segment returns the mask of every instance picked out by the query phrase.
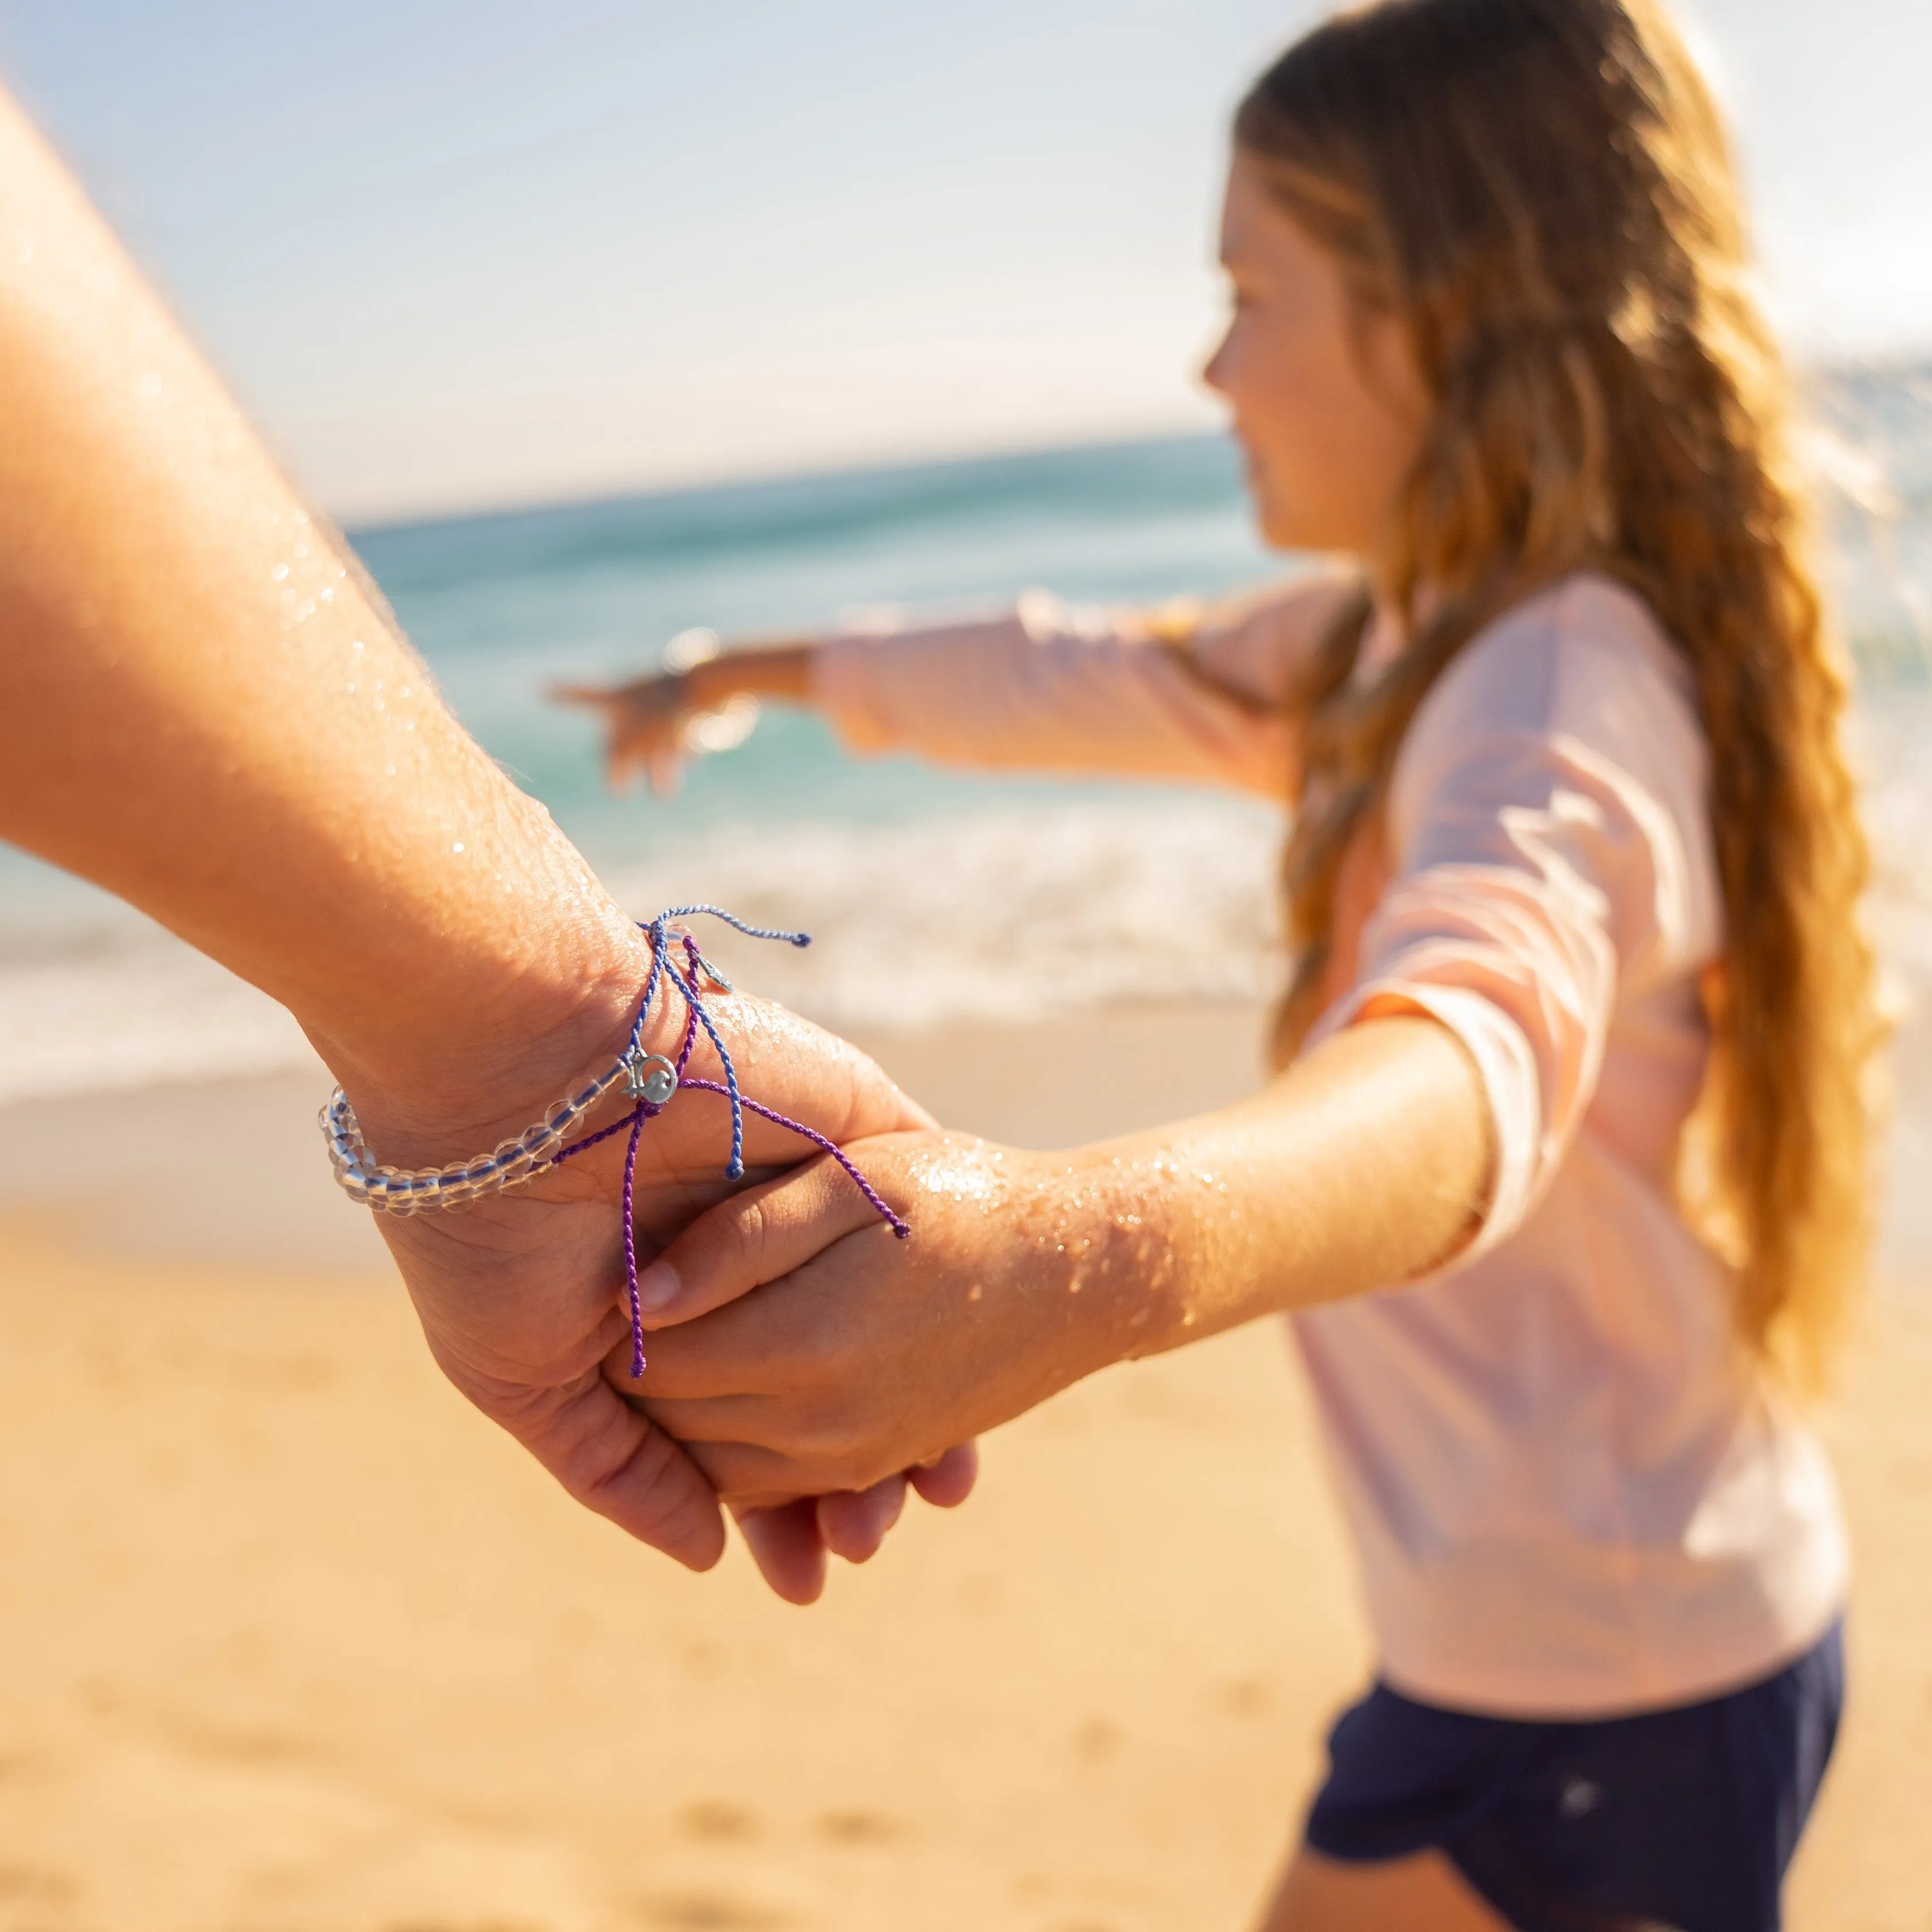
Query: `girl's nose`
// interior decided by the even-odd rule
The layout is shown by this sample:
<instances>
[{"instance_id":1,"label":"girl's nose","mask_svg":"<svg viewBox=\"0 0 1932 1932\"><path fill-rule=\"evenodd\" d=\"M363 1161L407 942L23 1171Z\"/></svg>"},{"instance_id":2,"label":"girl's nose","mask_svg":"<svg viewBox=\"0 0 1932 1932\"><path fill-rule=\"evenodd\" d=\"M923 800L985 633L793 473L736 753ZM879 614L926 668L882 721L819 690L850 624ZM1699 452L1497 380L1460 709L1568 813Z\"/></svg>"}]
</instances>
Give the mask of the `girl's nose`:
<instances>
[{"instance_id":1,"label":"girl's nose","mask_svg":"<svg viewBox=\"0 0 1932 1932\"><path fill-rule=\"evenodd\" d=\"M1199 379L1205 387L1225 397L1228 394L1227 377L1229 338L1225 334L1200 369Z\"/></svg>"}]
</instances>

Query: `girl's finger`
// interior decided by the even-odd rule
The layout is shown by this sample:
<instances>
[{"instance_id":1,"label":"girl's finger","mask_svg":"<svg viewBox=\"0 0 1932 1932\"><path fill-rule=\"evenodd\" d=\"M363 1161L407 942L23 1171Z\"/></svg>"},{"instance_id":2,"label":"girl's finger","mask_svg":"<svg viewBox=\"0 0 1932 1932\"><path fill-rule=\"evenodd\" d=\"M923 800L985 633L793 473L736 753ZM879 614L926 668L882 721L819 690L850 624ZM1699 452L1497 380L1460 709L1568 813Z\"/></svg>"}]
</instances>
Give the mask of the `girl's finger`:
<instances>
[{"instance_id":1,"label":"girl's finger","mask_svg":"<svg viewBox=\"0 0 1932 1932\"><path fill-rule=\"evenodd\" d=\"M590 685L554 682L546 687L545 695L549 702L607 709L616 694L607 688Z\"/></svg>"},{"instance_id":2,"label":"girl's finger","mask_svg":"<svg viewBox=\"0 0 1932 1932\"><path fill-rule=\"evenodd\" d=\"M949 1449L930 1463L916 1466L907 1473L912 1486L927 1504L941 1508L955 1508L968 1499L976 1482L978 1472L977 1442L970 1441Z\"/></svg>"},{"instance_id":3,"label":"girl's finger","mask_svg":"<svg viewBox=\"0 0 1932 1932\"><path fill-rule=\"evenodd\" d=\"M638 1275L638 1294L645 1328L661 1328L694 1319L794 1270L848 1234L878 1223L875 1212L833 1160L823 1156L806 1167L734 1196L698 1217Z\"/></svg>"},{"instance_id":4,"label":"girl's finger","mask_svg":"<svg viewBox=\"0 0 1932 1932\"><path fill-rule=\"evenodd\" d=\"M860 1564L871 1559L898 1519L904 1504L908 1479L903 1474L895 1474L863 1491L832 1492L815 1499L818 1534L829 1551L849 1562Z\"/></svg>"},{"instance_id":5,"label":"girl's finger","mask_svg":"<svg viewBox=\"0 0 1932 1932\"><path fill-rule=\"evenodd\" d=\"M632 788L640 762L634 747L614 735L608 742L605 756L606 786L614 793L621 793Z\"/></svg>"},{"instance_id":6,"label":"girl's finger","mask_svg":"<svg viewBox=\"0 0 1932 1932\"><path fill-rule=\"evenodd\" d=\"M784 1601L802 1606L812 1604L822 1593L826 1576L826 1552L820 1536L815 1499L809 1497L774 1508L746 1510L737 1514L738 1526L748 1548L769 1587Z\"/></svg>"}]
</instances>

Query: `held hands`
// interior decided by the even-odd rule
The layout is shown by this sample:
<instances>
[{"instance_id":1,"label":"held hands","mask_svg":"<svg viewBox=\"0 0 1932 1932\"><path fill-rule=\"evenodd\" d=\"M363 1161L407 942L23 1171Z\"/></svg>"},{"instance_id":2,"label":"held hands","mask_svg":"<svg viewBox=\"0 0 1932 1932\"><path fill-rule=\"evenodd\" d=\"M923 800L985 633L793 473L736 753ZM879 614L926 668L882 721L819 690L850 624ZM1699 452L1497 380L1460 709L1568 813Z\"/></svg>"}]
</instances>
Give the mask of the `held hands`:
<instances>
[{"instance_id":1,"label":"held hands","mask_svg":"<svg viewBox=\"0 0 1932 1932\"><path fill-rule=\"evenodd\" d=\"M707 1568L722 1553L724 1529L715 1489L675 1442L619 1393L602 1371L607 1357L628 1360L628 1323L622 1306L622 1224L618 1183L624 1140L619 1136L517 1192L475 1203L464 1214L380 1220L438 1364L462 1393L530 1450L576 1499L693 1568ZM749 1092L839 1142L927 1120L866 1055L780 1009L739 995L713 1003ZM730 1192L722 1175L728 1136L724 1101L694 1089L650 1124L640 1142L635 1208L640 1259L651 1256L694 1214ZM770 1522L738 1505L748 1544L778 1593L797 1600L823 1569L825 1546L859 1561L871 1553L903 1504L907 1462L868 1480L865 1495L822 1498L810 1513ZM411 1125L367 1084L352 1094L372 1141L389 1158L408 1157ZM970 1447L913 1472L912 1482L932 1502L961 1502L973 1483ZM752 1115L746 1122L746 1161L770 1170L797 1159L798 1138ZM470 1118L455 1093L436 1097L429 1115L442 1124Z\"/></svg>"}]
</instances>

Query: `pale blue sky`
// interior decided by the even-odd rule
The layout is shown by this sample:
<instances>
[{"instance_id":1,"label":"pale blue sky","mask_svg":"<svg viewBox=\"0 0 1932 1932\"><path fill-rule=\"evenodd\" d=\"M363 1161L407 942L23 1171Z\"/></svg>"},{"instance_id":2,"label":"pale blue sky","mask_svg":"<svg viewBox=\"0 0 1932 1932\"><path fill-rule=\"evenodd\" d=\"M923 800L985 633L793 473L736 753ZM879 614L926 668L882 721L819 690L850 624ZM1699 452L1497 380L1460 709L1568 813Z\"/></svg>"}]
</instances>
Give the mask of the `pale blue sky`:
<instances>
[{"instance_id":1,"label":"pale blue sky","mask_svg":"<svg viewBox=\"0 0 1932 1932\"><path fill-rule=\"evenodd\" d=\"M327 9L250 0L0 0L0 69L46 124L310 488L348 517L586 494L719 475L1135 433L1214 420L1190 378L1216 316L1210 238L1227 110L1258 63L1318 9L1292 0L727 0L705 8L621 0L338 0ZM1932 4L1902 0L1699 0L1698 15L1739 124L1775 313L1802 355L1893 354L1932 346Z\"/></svg>"}]
</instances>

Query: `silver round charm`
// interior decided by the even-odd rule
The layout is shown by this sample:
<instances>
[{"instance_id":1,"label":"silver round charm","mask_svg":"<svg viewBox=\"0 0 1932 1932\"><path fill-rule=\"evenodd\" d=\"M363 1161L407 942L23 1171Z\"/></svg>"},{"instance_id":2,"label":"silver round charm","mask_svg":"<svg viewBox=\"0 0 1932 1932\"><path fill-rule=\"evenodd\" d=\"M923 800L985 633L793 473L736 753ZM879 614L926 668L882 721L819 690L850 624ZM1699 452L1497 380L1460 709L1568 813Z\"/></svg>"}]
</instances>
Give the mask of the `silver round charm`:
<instances>
[{"instance_id":1,"label":"silver round charm","mask_svg":"<svg viewBox=\"0 0 1932 1932\"><path fill-rule=\"evenodd\" d=\"M662 1107L674 1096L678 1088L678 1075L674 1064L661 1054L634 1055L626 1062L627 1092L630 1096L654 1107Z\"/></svg>"}]
</instances>

